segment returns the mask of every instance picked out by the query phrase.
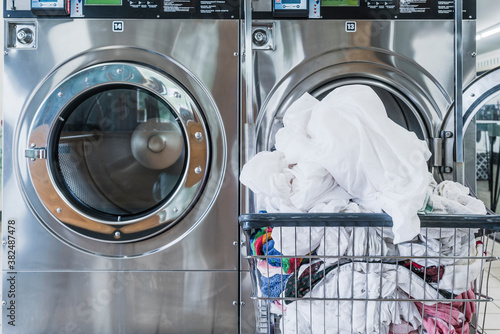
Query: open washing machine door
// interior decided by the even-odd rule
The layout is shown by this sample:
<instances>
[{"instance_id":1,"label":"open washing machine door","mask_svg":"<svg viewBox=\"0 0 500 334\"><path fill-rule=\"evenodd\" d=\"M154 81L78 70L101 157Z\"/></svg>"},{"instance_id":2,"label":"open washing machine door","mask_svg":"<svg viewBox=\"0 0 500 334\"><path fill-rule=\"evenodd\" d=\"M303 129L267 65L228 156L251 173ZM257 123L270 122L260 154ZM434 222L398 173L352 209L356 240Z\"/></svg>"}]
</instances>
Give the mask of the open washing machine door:
<instances>
[{"instance_id":1,"label":"open washing machine door","mask_svg":"<svg viewBox=\"0 0 500 334\"><path fill-rule=\"evenodd\" d=\"M492 212L499 213L500 209L498 204L500 196L500 162L499 158L500 154L500 101L500 67L481 75L465 88L463 94L463 118L464 166L465 182L477 197L481 199ZM442 132L452 134L454 133L454 104L448 113L444 122ZM449 157L444 160L452 163L455 142L452 137L446 144L445 152ZM453 171L454 166L449 163L446 167L450 176Z\"/></svg>"},{"instance_id":2,"label":"open washing machine door","mask_svg":"<svg viewBox=\"0 0 500 334\"><path fill-rule=\"evenodd\" d=\"M389 118L404 128L415 133L419 139L426 141L433 154L435 138L440 136L439 131L443 117L440 106L451 104L445 94L439 93L441 88L432 78L427 78L422 75L417 77L427 84L429 90L434 86L433 95L422 89L422 84L415 79L410 78L396 68L392 68L375 63L368 64L364 61L354 61L347 63L341 62L327 66L313 62L302 64L300 68L295 70L281 82L277 84L263 103L257 117L255 134L256 152L265 151L273 149L276 132L283 126L282 121L283 117L290 105L304 94L308 93L320 100L337 88L350 85L364 85L370 87L377 94L384 105ZM429 170L433 171L434 167L440 165L440 154L435 154L429 162ZM416 66L409 62L407 66Z\"/></svg>"},{"instance_id":3,"label":"open washing machine door","mask_svg":"<svg viewBox=\"0 0 500 334\"><path fill-rule=\"evenodd\" d=\"M141 247L139 241L153 237L177 224L194 206L207 181L210 155L210 144L206 122L196 102L182 85L165 74L141 65L123 62L94 65L69 76L48 94L32 119L27 135L29 145L25 149L28 171L36 195L27 190L27 195L31 203L41 202L53 219L40 219L50 231L74 246L93 253L110 256L131 256L143 254L167 246L195 226L197 219L190 219L170 237L163 237L161 241ZM200 209L204 213L207 208Z\"/></svg>"}]
</instances>

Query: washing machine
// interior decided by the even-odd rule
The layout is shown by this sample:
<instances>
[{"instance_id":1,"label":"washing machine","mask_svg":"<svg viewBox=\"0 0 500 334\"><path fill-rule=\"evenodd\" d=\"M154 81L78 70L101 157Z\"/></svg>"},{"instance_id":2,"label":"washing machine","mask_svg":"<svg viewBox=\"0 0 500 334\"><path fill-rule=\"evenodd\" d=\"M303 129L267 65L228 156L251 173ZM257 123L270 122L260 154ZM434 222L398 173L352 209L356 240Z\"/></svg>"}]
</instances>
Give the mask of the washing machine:
<instances>
[{"instance_id":1,"label":"washing machine","mask_svg":"<svg viewBox=\"0 0 500 334\"><path fill-rule=\"evenodd\" d=\"M472 192L476 191L476 164L477 140L476 113L489 101L497 101L500 87L500 72L496 70L477 79L475 65L476 1L463 0L463 18L455 19L455 1L403 0L257 0L245 6L247 18L252 18L245 24L247 53L251 52L251 59L245 59L246 102L243 107L241 147L244 152L243 164L257 152L273 150L275 132L283 127L282 118L289 106L306 92L320 100L336 88L348 85L366 85L372 88L381 99L391 119L427 142L432 153L428 168L437 180L457 180L461 173ZM242 190L242 213L255 213L253 193ZM247 308L242 314L243 324L249 333L256 327L252 308ZM242 277L242 295L248 297L252 294L250 277L246 276L244 267ZM457 163L457 136L463 143L464 164ZM456 75L459 67L460 78L459 93L465 86L460 104L456 103ZM455 110L460 108L463 115L458 133ZM461 31L460 40L461 50L455 52L457 40L455 33L458 26ZM458 68L455 57L458 53L462 59Z\"/></svg>"},{"instance_id":2,"label":"washing machine","mask_svg":"<svg viewBox=\"0 0 500 334\"><path fill-rule=\"evenodd\" d=\"M2 332L9 333L234 333L238 330L238 260L237 193L238 155L239 1L116 0L26 1L4 1L4 24L5 32L3 88L4 141L3 145L2 302Z\"/></svg>"}]
</instances>

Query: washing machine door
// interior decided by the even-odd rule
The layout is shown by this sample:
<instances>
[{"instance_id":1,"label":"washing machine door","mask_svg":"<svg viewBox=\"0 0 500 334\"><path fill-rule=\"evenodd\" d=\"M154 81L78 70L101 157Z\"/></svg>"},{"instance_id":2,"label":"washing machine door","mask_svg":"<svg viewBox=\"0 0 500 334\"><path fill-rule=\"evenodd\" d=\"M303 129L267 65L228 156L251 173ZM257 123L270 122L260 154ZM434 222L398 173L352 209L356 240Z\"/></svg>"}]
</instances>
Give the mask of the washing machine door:
<instances>
[{"instance_id":1,"label":"washing machine door","mask_svg":"<svg viewBox=\"0 0 500 334\"><path fill-rule=\"evenodd\" d=\"M210 151L210 143L206 124L200 109L196 102L181 84L166 74L145 66L129 63L107 63L86 68L65 79L47 96L36 113L29 130L29 146L25 150L30 176L38 197L54 219L41 219L48 228L77 246L108 255L132 255L154 250L135 248L128 252L124 244L135 243L161 233L175 225L191 210L204 187L208 174ZM183 232L193 228L196 219L186 223ZM107 244L107 248L99 248L99 242ZM108 245L115 243L120 247L114 249Z\"/></svg>"},{"instance_id":2,"label":"washing machine door","mask_svg":"<svg viewBox=\"0 0 500 334\"><path fill-rule=\"evenodd\" d=\"M435 111L436 110L417 102L425 95L415 89L416 85L409 83L405 86L385 80L392 73L379 73L378 77L363 77L355 74L349 77L337 75L330 75L326 69L316 72L308 78L302 80L294 87L284 92L276 93L269 98L263 106L258 116L257 123L256 151L273 150L276 132L283 127L282 119L291 104L307 92L320 101L335 89L343 86L356 85L364 85L371 88L379 97L384 105L389 118L404 128L415 133L417 137L431 144L434 133L435 124L441 122Z\"/></svg>"},{"instance_id":3,"label":"washing machine door","mask_svg":"<svg viewBox=\"0 0 500 334\"><path fill-rule=\"evenodd\" d=\"M494 212L499 212L500 208L498 204L500 196L500 108L500 67L482 75L465 88L463 95L463 118L464 130L463 130L465 178L466 183L475 194L479 198ZM444 124L444 131L454 132L454 108L452 107Z\"/></svg>"}]
</instances>

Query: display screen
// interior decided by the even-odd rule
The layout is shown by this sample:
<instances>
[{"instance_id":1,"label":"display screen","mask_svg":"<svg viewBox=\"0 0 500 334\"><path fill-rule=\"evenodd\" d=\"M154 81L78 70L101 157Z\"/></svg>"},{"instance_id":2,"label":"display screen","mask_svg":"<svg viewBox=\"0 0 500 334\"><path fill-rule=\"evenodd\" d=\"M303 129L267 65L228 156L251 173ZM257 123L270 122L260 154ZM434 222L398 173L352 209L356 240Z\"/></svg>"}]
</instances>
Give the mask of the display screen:
<instances>
[{"instance_id":1,"label":"display screen","mask_svg":"<svg viewBox=\"0 0 500 334\"><path fill-rule=\"evenodd\" d=\"M122 5L122 1L120 0L85 0L85 5L104 5L108 6L111 5Z\"/></svg>"},{"instance_id":2,"label":"display screen","mask_svg":"<svg viewBox=\"0 0 500 334\"><path fill-rule=\"evenodd\" d=\"M300 0L282 0L280 1L284 4L298 4L302 1Z\"/></svg>"},{"instance_id":3,"label":"display screen","mask_svg":"<svg viewBox=\"0 0 500 334\"><path fill-rule=\"evenodd\" d=\"M359 0L321 0L321 5L324 7L359 7Z\"/></svg>"}]
</instances>

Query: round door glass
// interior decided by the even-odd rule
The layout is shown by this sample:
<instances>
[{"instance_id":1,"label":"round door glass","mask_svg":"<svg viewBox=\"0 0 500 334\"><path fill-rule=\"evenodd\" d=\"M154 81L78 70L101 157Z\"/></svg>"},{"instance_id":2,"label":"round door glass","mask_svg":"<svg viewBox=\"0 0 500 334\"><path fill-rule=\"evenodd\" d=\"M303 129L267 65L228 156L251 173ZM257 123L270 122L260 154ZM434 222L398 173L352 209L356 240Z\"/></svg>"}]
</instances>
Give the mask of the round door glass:
<instances>
[{"instance_id":1,"label":"round door glass","mask_svg":"<svg viewBox=\"0 0 500 334\"><path fill-rule=\"evenodd\" d=\"M56 183L65 196L75 207L96 218L111 221L126 221L149 213L169 199L183 178L187 157L184 130L175 112L164 99L142 88L125 86L106 86L95 89L83 95L71 102L61 115L62 120L56 130L51 151L54 156L50 159Z\"/></svg>"},{"instance_id":2,"label":"round door glass","mask_svg":"<svg viewBox=\"0 0 500 334\"><path fill-rule=\"evenodd\" d=\"M476 169L476 194L493 212L500 213L500 207L499 203L500 197L500 92L495 93L497 94L492 95L476 114L475 119L475 141L476 161L475 165ZM467 150L467 140L465 143Z\"/></svg>"}]
</instances>

